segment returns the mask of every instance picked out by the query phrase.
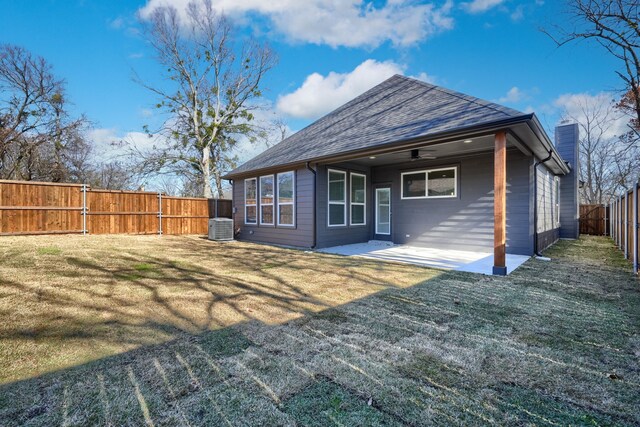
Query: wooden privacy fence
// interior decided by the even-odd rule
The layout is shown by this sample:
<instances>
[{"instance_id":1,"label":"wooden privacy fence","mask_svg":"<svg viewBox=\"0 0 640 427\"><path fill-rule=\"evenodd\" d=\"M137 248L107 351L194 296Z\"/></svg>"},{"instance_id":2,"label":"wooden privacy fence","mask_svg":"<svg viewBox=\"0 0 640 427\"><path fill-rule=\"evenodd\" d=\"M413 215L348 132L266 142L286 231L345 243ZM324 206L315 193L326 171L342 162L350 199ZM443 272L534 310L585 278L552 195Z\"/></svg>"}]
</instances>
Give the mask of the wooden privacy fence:
<instances>
[{"instance_id":1,"label":"wooden privacy fence","mask_svg":"<svg viewBox=\"0 0 640 427\"><path fill-rule=\"evenodd\" d=\"M603 236L609 235L609 207L607 206L596 204L585 204L580 206L580 216L579 218L580 234L585 234Z\"/></svg>"},{"instance_id":2,"label":"wooden privacy fence","mask_svg":"<svg viewBox=\"0 0 640 427\"><path fill-rule=\"evenodd\" d=\"M624 252L625 257L632 261L636 275L638 271L638 252L639 246L638 242L639 222L639 213L638 209L639 195L639 186L636 184L632 190L614 200L609 207L611 214L610 228L609 232L619 249Z\"/></svg>"},{"instance_id":3,"label":"wooden privacy fence","mask_svg":"<svg viewBox=\"0 0 640 427\"><path fill-rule=\"evenodd\" d=\"M209 217L231 217L231 200L198 198L175 197L153 192L92 189L88 185L80 184L48 183L21 181L0 181L0 235L89 233L94 234L207 234Z\"/></svg>"}]
</instances>

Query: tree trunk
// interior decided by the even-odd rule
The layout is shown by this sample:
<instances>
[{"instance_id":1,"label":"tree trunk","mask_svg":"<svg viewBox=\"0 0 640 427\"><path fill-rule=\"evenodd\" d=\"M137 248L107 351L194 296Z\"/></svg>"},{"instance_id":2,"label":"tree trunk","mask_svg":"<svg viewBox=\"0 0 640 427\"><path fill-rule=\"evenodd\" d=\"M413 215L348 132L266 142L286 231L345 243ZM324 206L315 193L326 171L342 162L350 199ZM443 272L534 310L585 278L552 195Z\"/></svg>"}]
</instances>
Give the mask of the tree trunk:
<instances>
[{"instance_id":1,"label":"tree trunk","mask_svg":"<svg viewBox=\"0 0 640 427\"><path fill-rule=\"evenodd\" d=\"M210 165L211 161L210 149L207 145L202 151L202 165L203 193L203 197L208 198L213 198L213 192L211 184L211 169Z\"/></svg>"}]
</instances>

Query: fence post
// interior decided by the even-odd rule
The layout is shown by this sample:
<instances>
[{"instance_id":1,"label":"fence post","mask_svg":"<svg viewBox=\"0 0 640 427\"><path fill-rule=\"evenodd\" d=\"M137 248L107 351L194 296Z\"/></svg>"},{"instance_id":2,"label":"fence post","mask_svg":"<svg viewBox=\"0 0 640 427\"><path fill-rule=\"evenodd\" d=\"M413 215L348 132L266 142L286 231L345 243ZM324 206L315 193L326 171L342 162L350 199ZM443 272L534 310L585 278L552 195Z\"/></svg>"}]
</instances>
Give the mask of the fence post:
<instances>
[{"instance_id":1,"label":"fence post","mask_svg":"<svg viewBox=\"0 0 640 427\"><path fill-rule=\"evenodd\" d=\"M161 235L163 234L162 225L162 193L160 192L158 192L158 211L159 225L158 234Z\"/></svg>"},{"instance_id":2,"label":"fence post","mask_svg":"<svg viewBox=\"0 0 640 427\"><path fill-rule=\"evenodd\" d=\"M83 220L83 236L86 236L87 230L86 222L87 216L87 203L86 194L87 188L86 184L82 184L83 202L82 212Z\"/></svg>"},{"instance_id":3,"label":"fence post","mask_svg":"<svg viewBox=\"0 0 640 427\"><path fill-rule=\"evenodd\" d=\"M636 183L634 186L632 195L633 199L633 212L632 216L633 226L633 245L632 249L633 253L633 262L634 274L638 273L638 218L638 203L637 192L638 186Z\"/></svg>"},{"instance_id":4,"label":"fence post","mask_svg":"<svg viewBox=\"0 0 640 427\"><path fill-rule=\"evenodd\" d=\"M619 240L618 232L619 234L619 223L618 225L619 217L619 206L617 198L615 201L615 232L614 239L617 247Z\"/></svg>"},{"instance_id":5,"label":"fence post","mask_svg":"<svg viewBox=\"0 0 640 427\"><path fill-rule=\"evenodd\" d=\"M624 226L625 233L625 243L624 250L625 258L629 259L629 255L630 255L628 250L629 248L629 217L628 212L629 214L629 193L627 192L625 196L625 228Z\"/></svg>"},{"instance_id":6,"label":"fence post","mask_svg":"<svg viewBox=\"0 0 640 427\"><path fill-rule=\"evenodd\" d=\"M620 220L621 222L620 215L620 197L616 198L616 245L620 250Z\"/></svg>"},{"instance_id":7,"label":"fence post","mask_svg":"<svg viewBox=\"0 0 640 427\"><path fill-rule=\"evenodd\" d=\"M622 222L623 220L621 208L622 208L622 196L619 196L618 201L618 248L622 250Z\"/></svg>"}]
</instances>

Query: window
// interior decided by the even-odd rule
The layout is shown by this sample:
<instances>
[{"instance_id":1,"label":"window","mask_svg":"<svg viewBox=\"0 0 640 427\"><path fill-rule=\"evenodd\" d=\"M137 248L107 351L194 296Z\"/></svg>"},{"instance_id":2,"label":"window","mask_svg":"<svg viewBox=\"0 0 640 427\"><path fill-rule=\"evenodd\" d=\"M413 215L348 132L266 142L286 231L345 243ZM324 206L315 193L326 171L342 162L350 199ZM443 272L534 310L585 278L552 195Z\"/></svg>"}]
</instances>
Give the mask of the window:
<instances>
[{"instance_id":1,"label":"window","mask_svg":"<svg viewBox=\"0 0 640 427\"><path fill-rule=\"evenodd\" d=\"M260 220L260 224L267 225L271 225L275 222L273 221L274 195L274 176L272 175L260 177L260 214L261 212Z\"/></svg>"},{"instance_id":2,"label":"window","mask_svg":"<svg viewBox=\"0 0 640 427\"><path fill-rule=\"evenodd\" d=\"M342 226L346 225L346 172L333 170L328 170L328 226Z\"/></svg>"},{"instance_id":3,"label":"window","mask_svg":"<svg viewBox=\"0 0 640 427\"><path fill-rule=\"evenodd\" d=\"M366 175L354 173L351 173L350 178L351 189L350 208L351 217L350 221L351 225L366 225Z\"/></svg>"},{"instance_id":4,"label":"window","mask_svg":"<svg viewBox=\"0 0 640 427\"><path fill-rule=\"evenodd\" d=\"M560 225L560 201L559 197L560 193L560 180L558 177L554 177L555 190L554 193L554 201L555 211L556 225Z\"/></svg>"},{"instance_id":5,"label":"window","mask_svg":"<svg viewBox=\"0 0 640 427\"><path fill-rule=\"evenodd\" d=\"M295 199L295 195L294 172L279 173L277 176L278 212L278 217L277 221L278 225L294 226Z\"/></svg>"},{"instance_id":6,"label":"window","mask_svg":"<svg viewBox=\"0 0 640 427\"><path fill-rule=\"evenodd\" d=\"M457 196L457 168L453 167L449 168L444 168L402 173L401 175L402 187L402 199L423 198L453 198Z\"/></svg>"},{"instance_id":7,"label":"window","mask_svg":"<svg viewBox=\"0 0 640 427\"><path fill-rule=\"evenodd\" d=\"M426 177L425 172L420 172L416 173L402 173L402 188L403 186L402 195L403 198L420 198L426 196Z\"/></svg>"},{"instance_id":8,"label":"window","mask_svg":"<svg viewBox=\"0 0 640 427\"><path fill-rule=\"evenodd\" d=\"M245 179L245 224L257 224L257 182L256 178L251 178L249 179Z\"/></svg>"}]
</instances>

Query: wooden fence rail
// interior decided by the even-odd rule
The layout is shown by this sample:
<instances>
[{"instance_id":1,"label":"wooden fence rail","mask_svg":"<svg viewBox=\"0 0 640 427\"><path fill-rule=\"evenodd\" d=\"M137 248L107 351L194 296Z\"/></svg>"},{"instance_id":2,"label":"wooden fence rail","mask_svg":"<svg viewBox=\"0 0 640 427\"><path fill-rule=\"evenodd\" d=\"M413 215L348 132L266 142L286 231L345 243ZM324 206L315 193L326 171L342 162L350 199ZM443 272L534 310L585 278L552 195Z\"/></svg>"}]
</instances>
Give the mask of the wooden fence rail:
<instances>
[{"instance_id":1,"label":"wooden fence rail","mask_svg":"<svg viewBox=\"0 0 640 427\"><path fill-rule=\"evenodd\" d=\"M611 214L611 220L609 226L609 232L617 246L633 264L634 272L638 273L639 246L638 242L639 238L639 188L637 184L632 190L614 200L609 206Z\"/></svg>"},{"instance_id":2,"label":"wooden fence rail","mask_svg":"<svg viewBox=\"0 0 640 427\"><path fill-rule=\"evenodd\" d=\"M88 233L95 234L207 234L208 219L215 217L231 217L231 200L198 198L175 197L153 192L92 189L84 184L45 183L25 181L0 181L0 235Z\"/></svg>"}]
</instances>

